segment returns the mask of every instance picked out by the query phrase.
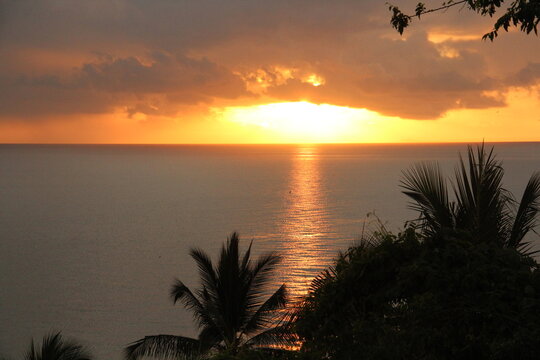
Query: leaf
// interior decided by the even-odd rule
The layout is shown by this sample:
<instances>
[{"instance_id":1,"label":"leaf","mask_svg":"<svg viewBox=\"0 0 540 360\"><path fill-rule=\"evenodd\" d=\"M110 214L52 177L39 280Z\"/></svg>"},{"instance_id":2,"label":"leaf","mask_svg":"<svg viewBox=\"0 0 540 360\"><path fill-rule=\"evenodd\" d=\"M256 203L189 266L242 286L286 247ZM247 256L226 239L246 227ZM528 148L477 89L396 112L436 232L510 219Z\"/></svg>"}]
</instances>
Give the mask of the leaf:
<instances>
[{"instance_id":1,"label":"leaf","mask_svg":"<svg viewBox=\"0 0 540 360\"><path fill-rule=\"evenodd\" d=\"M426 10L425 4L423 3L418 3L415 9L415 14L420 20L420 17Z\"/></svg>"},{"instance_id":2,"label":"leaf","mask_svg":"<svg viewBox=\"0 0 540 360\"><path fill-rule=\"evenodd\" d=\"M519 207L516 213L515 218L510 237L507 244L510 247L520 248L523 239L527 233L535 228L537 224L537 220L540 209L540 173L535 173L530 179L525 189L520 202Z\"/></svg>"},{"instance_id":3,"label":"leaf","mask_svg":"<svg viewBox=\"0 0 540 360\"><path fill-rule=\"evenodd\" d=\"M144 357L153 357L177 359L196 359L200 357L200 344L198 340L185 337L170 335L159 335L155 336L147 336L129 345L125 350L125 358L128 360L135 360Z\"/></svg>"},{"instance_id":4,"label":"leaf","mask_svg":"<svg viewBox=\"0 0 540 360\"><path fill-rule=\"evenodd\" d=\"M454 225L452 204L449 202L447 185L443 176L437 163L420 163L403 172L403 178L401 181L400 186L405 190L402 192L413 200L410 204L410 208L420 213L420 217L423 222L425 229L432 234L440 232L443 228L452 228Z\"/></svg>"},{"instance_id":5,"label":"leaf","mask_svg":"<svg viewBox=\"0 0 540 360\"><path fill-rule=\"evenodd\" d=\"M72 341L64 341L60 332L48 335L43 338L41 349L37 348L32 339L31 347L25 356L25 360L91 360L91 356L83 346Z\"/></svg>"}]
</instances>

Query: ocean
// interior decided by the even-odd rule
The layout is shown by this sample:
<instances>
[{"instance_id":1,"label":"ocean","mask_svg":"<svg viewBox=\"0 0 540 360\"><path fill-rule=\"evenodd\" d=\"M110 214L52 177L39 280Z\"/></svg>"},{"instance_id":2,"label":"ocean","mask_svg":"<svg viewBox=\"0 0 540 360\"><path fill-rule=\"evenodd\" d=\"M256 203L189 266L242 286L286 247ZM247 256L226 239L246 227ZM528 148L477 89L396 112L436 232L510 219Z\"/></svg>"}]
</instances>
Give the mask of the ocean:
<instances>
[{"instance_id":1,"label":"ocean","mask_svg":"<svg viewBox=\"0 0 540 360\"><path fill-rule=\"evenodd\" d=\"M176 277L191 286L197 286L197 269L188 253L190 248L199 247L214 257L233 230L239 232L243 249L253 240L254 256L271 251L281 254L283 260L275 275L275 288L285 282L294 296L304 293L314 277L357 240L363 232L381 225L398 232L405 221L416 218L399 187L402 171L419 161L438 161L448 176L452 176L460 152L465 156L466 144L382 145L185 145L173 146L151 145L0 145L0 356L10 359L22 358L32 338L39 340L44 335L55 330L86 345L97 359L121 360L124 346L146 335L169 334L197 336L191 315L179 305L173 305L167 292ZM519 197L532 173L540 170L540 143L492 143L506 171L505 186Z\"/></svg>"}]
</instances>

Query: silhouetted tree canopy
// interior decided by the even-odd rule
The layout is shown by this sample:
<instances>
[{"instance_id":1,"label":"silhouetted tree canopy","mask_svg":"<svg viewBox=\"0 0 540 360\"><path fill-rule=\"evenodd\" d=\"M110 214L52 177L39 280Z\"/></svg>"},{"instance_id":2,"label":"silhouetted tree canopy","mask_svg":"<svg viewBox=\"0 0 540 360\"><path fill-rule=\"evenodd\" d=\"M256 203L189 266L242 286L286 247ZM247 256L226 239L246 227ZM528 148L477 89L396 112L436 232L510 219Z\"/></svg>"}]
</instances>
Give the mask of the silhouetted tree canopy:
<instances>
[{"instance_id":1,"label":"silhouetted tree canopy","mask_svg":"<svg viewBox=\"0 0 540 360\"><path fill-rule=\"evenodd\" d=\"M488 152L483 143L475 150L469 145L466 161L461 158L455 172L455 179L452 183L444 177L437 162L419 163L403 173L402 187L404 193L412 200L410 207L419 213L418 225L424 236L437 238L450 234L475 242L493 242L499 246L514 248L525 254L533 254L532 246L524 237L536 227L540 204L540 172L533 173L525 187L519 202L516 201L512 193L503 186L504 169L501 161L497 160L492 149Z\"/></svg>"},{"instance_id":2,"label":"silhouetted tree canopy","mask_svg":"<svg viewBox=\"0 0 540 360\"><path fill-rule=\"evenodd\" d=\"M507 30L513 26L528 34L533 32L537 35L537 27L540 20L540 0L512 0L506 8L504 0L450 0L441 3L437 6L427 7L425 3L419 2L416 6L414 12L408 14L401 11L397 6L389 5L389 9L392 13L391 24L401 35L406 27L408 27L413 19L431 13L443 11L452 7L464 7L481 15L491 17L498 16L491 31L483 35L483 39L488 39L492 41L497 37L501 29Z\"/></svg>"},{"instance_id":3,"label":"silhouetted tree canopy","mask_svg":"<svg viewBox=\"0 0 540 360\"><path fill-rule=\"evenodd\" d=\"M405 194L412 199L412 207L419 212L419 220L408 223L404 231L395 236L384 229L373 233L339 257L335 265L314 280L309 292L292 319L293 329L303 342L302 353L313 359L441 359L537 359L540 352L540 269L523 237L534 229L539 209L540 179L538 174L532 175L519 204L502 185L503 165L495 159L492 152L487 153L482 145L475 151L469 147L468 161L461 161L457 169L452 201L447 182L436 164L420 164L405 172L402 184Z\"/></svg>"},{"instance_id":4,"label":"silhouetted tree canopy","mask_svg":"<svg viewBox=\"0 0 540 360\"><path fill-rule=\"evenodd\" d=\"M239 250L239 237L237 233L233 233L221 249L219 260L215 265L204 251L197 249L191 249L190 254L195 261L199 270L201 287L193 291L178 279L172 286L170 295L174 303L181 302L185 308L191 311L200 331L197 339L173 335L163 335L147 336L133 343L125 349L125 359L136 360L142 357L167 358L199 358L217 352L223 352L223 356L236 356L241 350L253 347L263 347L287 341L282 335L284 331L278 324L280 313L287 303L287 294L285 285L280 286L271 296L264 298L267 287L272 280L271 276L281 258L273 252L252 260L251 255L251 244L242 255Z\"/></svg>"},{"instance_id":5,"label":"silhouetted tree canopy","mask_svg":"<svg viewBox=\"0 0 540 360\"><path fill-rule=\"evenodd\" d=\"M535 261L513 249L500 247L493 243L475 243L457 238L446 238L443 243L424 239L411 227L396 236L388 233L377 233L340 257L335 266L314 281L309 293L297 314L294 324L296 332L304 342L302 351L312 359L378 359L536 359L540 351L540 272Z\"/></svg>"}]
</instances>

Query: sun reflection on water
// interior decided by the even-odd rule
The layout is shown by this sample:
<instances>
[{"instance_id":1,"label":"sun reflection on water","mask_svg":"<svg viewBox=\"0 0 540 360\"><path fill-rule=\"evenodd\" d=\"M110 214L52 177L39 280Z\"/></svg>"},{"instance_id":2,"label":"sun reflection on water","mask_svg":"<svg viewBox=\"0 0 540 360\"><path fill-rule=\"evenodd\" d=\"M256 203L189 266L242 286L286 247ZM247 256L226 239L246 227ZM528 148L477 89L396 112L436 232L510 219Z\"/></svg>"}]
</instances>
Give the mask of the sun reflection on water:
<instances>
[{"instance_id":1,"label":"sun reflection on water","mask_svg":"<svg viewBox=\"0 0 540 360\"><path fill-rule=\"evenodd\" d=\"M285 237L282 248L285 281L288 286L292 296L297 296L305 293L311 281L330 261L329 257L327 239L323 239L328 233L329 223L324 188L319 166L319 156L318 149L313 146L303 146L298 148L298 151L294 157L290 175L289 190L286 196L286 207L285 218L282 223L282 232Z\"/></svg>"}]
</instances>

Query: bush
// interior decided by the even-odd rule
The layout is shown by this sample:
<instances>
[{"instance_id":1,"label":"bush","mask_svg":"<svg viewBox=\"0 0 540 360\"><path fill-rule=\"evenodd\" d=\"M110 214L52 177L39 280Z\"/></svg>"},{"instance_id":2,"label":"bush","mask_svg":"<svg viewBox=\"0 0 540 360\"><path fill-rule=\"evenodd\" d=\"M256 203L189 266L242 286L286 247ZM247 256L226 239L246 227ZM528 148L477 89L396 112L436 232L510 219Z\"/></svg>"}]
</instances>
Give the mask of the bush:
<instances>
[{"instance_id":1,"label":"bush","mask_svg":"<svg viewBox=\"0 0 540 360\"><path fill-rule=\"evenodd\" d=\"M304 342L301 352L312 358L345 359L536 359L540 351L540 277L536 261L513 249L501 247L489 242L474 242L451 238L434 241L421 239L412 227L397 235L382 232L375 233L369 241L363 241L338 259L334 268L317 278L294 320L294 329Z\"/></svg>"},{"instance_id":2,"label":"bush","mask_svg":"<svg viewBox=\"0 0 540 360\"><path fill-rule=\"evenodd\" d=\"M296 360L300 360L298 352L294 351L281 350L277 349L273 350L265 349L245 349L236 354L232 354L227 352L222 352L215 355L209 358L209 360Z\"/></svg>"}]
</instances>

